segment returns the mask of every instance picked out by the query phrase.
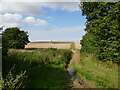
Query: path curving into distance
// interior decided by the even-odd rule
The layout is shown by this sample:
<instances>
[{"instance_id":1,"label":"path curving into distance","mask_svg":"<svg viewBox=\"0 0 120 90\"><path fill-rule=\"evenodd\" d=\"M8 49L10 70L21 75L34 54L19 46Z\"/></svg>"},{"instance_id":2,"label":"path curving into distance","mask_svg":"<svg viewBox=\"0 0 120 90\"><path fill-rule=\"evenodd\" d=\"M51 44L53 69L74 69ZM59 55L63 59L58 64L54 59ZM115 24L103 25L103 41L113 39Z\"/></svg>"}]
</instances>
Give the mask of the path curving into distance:
<instances>
[{"instance_id":1,"label":"path curving into distance","mask_svg":"<svg viewBox=\"0 0 120 90\"><path fill-rule=\"evenodd\" d=\"M74 69L72 68L75 68L70 65L71 62L72 62L76 65L78 65L82 64L81 60L80 59L80 51L81 47L79 42L74 42L73 50L72 48L71 51L73 52L72 59L71 58L69 65L68 63L68 68L67 66L66 70L70 75L73 79L72 84L74 89L75 88L96 88L92 86L91 87L90 83L83 78L78 76L74 71ZM71 43L71 45L72 45L72 44Z\"/></svg>"},{"instance_id":2,"label":"path curving into distance","mask_svg":"<svg viewBox=\"0 0 120 90\"><path fill-rule=\"evenodd\" d=\"M73 79L72 84L73 84L73 88L84 88L85 87L83 83L81 82L80 78L79 78L76 76L72 66L71 66L69 62L67 69L66 67L66 70L70 75ZM76 64L81 64L80 59L80 49L81 47L79 42L74 42L73 50L72 48L71 51L73 52L72 59L71 58L70 62L74 62ZM72 47L72 44L71 45Z\"/></svg>"}]
</instances>

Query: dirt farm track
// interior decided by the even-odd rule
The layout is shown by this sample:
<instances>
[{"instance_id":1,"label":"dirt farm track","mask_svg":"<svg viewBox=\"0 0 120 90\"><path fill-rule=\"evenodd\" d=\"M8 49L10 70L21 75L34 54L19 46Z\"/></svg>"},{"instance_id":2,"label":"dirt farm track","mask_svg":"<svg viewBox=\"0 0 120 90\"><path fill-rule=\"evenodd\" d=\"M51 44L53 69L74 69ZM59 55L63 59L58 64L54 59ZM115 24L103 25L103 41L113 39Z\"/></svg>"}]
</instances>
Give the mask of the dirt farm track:
<instances>
[{"instance_id":1,"label":"dirt farm track","mask_svg":"<svg viewBox=\"0 0 120 90\"><path fill-rule=\"evenodd\" d=\"M80 42L32 42L28 43L25 47L27 49L33 48L33 49L37 48L41 49L44 48L42 49L47 48L51 48L64 49L69 49L70 48L72 43L75 43L75 47L78 49L80 49Z\"/></svg>"}]
</instances>

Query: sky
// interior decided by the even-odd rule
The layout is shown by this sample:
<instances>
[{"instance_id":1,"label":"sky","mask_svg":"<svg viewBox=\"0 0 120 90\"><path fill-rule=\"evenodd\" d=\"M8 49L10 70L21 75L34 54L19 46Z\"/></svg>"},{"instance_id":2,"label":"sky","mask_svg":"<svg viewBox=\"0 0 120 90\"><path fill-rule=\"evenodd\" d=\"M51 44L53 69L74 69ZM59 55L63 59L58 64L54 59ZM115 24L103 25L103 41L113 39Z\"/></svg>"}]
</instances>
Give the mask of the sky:
<instances>
[{"instance_id":1,"label":"sky","mask_svg":"<svg viewBox=\"0 0 120 90\"><path fill-rule=\"evenodd\" d=\"M80 9L79 8L79 2L48 2L45 0L46 2L42 2L38 1L34 2L31 0L27 1L29 2L23 2L26 0L24 0L21 2L12 0L12 2L7 2L9 1L5 0L0 3L0 27L4 25L5 25L4 30L5 28L14 27L18 27L22 30L27 31L29 36L29 40L33 42L40 41L62 41L80 41L85 33L84 29L85 27L85 23L86 21L85 16L82 16L82 13Z\"/></svg>"}]
</instances>

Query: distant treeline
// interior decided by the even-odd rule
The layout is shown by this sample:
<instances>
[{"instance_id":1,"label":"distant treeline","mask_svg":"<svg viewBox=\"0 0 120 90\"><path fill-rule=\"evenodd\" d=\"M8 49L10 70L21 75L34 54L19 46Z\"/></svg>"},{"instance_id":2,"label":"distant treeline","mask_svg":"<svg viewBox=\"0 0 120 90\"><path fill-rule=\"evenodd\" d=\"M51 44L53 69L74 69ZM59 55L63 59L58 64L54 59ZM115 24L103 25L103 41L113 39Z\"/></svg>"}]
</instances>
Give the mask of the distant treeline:
<instances>
[{"instance_id":1,"label":"distant treeline","mask_svg":"<svg viewBox=\"0 0 120 90\"><path fill-rule=\"evenodd\" d=\"M81 52L85 52L94 54L95 55L97 59L104 61L112 61L116 63L118 63L120 60L120 27L119 23L120 19L120 14L119 10L120 6L120 2L82 2L80 6L80 7L82 11L82 15L85 15L87 20L86 22L86 26L85 31L88 32L84 35L82 41L81 39L81 43L82 47Z\"/></svg>"}]
</instances>

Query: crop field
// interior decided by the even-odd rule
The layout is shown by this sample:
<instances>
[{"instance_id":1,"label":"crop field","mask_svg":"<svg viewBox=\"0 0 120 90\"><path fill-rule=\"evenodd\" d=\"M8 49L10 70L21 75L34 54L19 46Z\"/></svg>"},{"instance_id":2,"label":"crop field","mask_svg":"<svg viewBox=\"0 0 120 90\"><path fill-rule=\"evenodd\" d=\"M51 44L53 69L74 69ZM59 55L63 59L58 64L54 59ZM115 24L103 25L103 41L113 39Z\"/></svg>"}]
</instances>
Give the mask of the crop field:
<instances>
[{"instance_id":1,"label":"crop field","mask_svg":"<svg viewBox=\"0 0 120 90\"><path fill-rule=\"evenodd\" d=\"M70 47L73 42L32 42L28 43L25 47L27 49L34 48L32 49L39 48L51 48L64 49L70 49ZM74 42L77 48L80 48L79 43L80 42Z\"/></svg>"}]
</instances>

